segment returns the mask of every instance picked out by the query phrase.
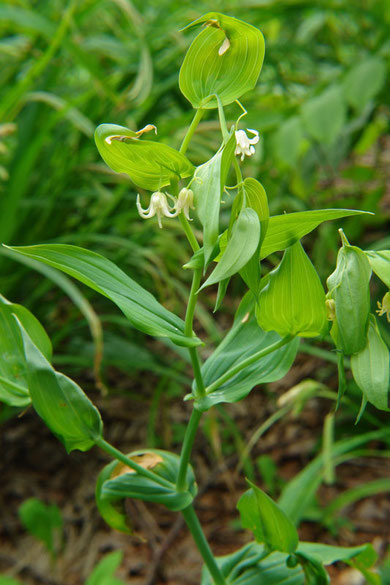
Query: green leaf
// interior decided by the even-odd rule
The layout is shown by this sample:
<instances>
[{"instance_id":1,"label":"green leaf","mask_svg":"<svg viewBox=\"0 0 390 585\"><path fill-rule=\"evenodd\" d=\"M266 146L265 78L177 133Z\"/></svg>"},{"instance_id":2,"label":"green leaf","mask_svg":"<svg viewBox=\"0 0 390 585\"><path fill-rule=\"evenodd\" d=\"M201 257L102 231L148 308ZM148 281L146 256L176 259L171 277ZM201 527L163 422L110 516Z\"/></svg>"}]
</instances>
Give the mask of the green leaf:
<instances>
[{"instance_id":1,"label":"green leaf","mask_svg":"<svg viewBox=\"0 0 390 585\"><path fill-rule=\"evenodd\" d=\"M123 559L123 552L119 550L110 553L104 556L95 567L85 583L85 585L125 585L124 581L117 579L114 575L115 571L118 569Z\"/></svg>"},{"instance_id":2,"label":"green leaf","mask_svg":"<svg viewBox=\"0 0 390 585\"><path fill-rule=\"evenodd\" d=\"M202 24L206 27L193 41L186 55L180 71L179 80L180 89L186 98L190 101L194 108L214 108L218 107L217 99L212 96L218 95L223 106L231 103L248 91L254 88L260 73L264 57L264 39L260 31L249 24L228 16L214 12L210 12L190 24L187 28Z\"/></svg>"},{"instance_id":3,"label":"green leaf","mask_svg":"<svg viewBox=\"0 0 390 585\"><path fill-rule=\"evenodd\" d=\"M228 555L220 557L216 557L216 561L226 582L233 585L304 585L304 575L299 565L291 568L285 564L289 556L285 553L275 552L269 554L264 545L253 543L248 543L238 550ZM202 575L201 585L213 585L214 582L205 566Z\"/></svg>"},{"instance_id":4,"label":"green leaf","mask_svg":"<svg viewBox=\"0 0 390 585\"><path fill-rule=\"evenodd\" d=\"M280 340L280 336L274 332L265 332L259 328L254 315L254 298L249 292L244 298L237 311L232 328L217 348L202 366L202 373L206 387L210 385L232 367L238 364L258 351L267 347ZM204 398L198 400L196 406L201 410L206 410L219 403L231 403L236 402L248 395L252 388L259 384L275 381L283 377L289 370L295 358L299 343L299 339L294 339L289 343L247 367L230 380Z\"/></svg>"},{"instance_id":5,"label":"green leaf","mask_svg":"<svg viewBox=\"0 0 390 585\"><path fill-rule=\"evenodd\" d=\"M23 585L22 582L11 577L9 577L5 575L0 575L0 585Z\"/></svg>"},{"instance_id":6,"label":"green leaf","mask_svg":"<svg viewBox=\"0 0 390 585\"><path fill-rule=\"evenodd\" d=\"M22 503L18 510L19 515L21 522L27 531L36 538L43 542L50 553L54 554L59 543L59 539L62 533L63 522L60 510L56 505L47 505L43 502L35 498L29 498Z\"/></svg>"},{"instance_id":7,"label":"green leaf","mask_svg":"<svg viewBox=\"0 0 390 585\"><path fill-rule=\"evenodd\" d=\"M324 567L322 562L315 558L303 552L298 552L293 556L299 563L302 567L305 575L305 585L327 585L331 582L328 574Z\"/></svg>"},{"instance_id":8,"label":"green leaf","mask_svg":"<svg viewBox=\"0 0 390 585\"><path fill-rule=\"evenodd\" d=\"M294 243L313 230L324 221L339 219L344 217L364 214L369 212L356 210L338 209L325 209L318 210L299 212L274 216L270 217L266 234L261 249L261 259L277 251L282 251Z\"/></svg>"},{"instance_id":9,"label":"green leaf","mask_svg":"<svg viewBox=\"0 0 390 585\"><path fill-rule=\"evenodd\" d=\"M109 465L105 466L99 474L96 485L95 496L98 509L100 514L106 523L113 529L126 534L130 534L133 532L130 520L126 512L125 504L125 500L111 500L102 497L102 489L104 482L110 478L114 468L115 468L115 462L113 462Z\"/></svg>"},{"instance_id":10,"label":"green leaf","mask_svg":"<svg viewBox=\"0 0 390 585\"><path fill-rule=\"evenodd\" d=\"M341 89L339 86L333 86L328 88L321 94L305 102L302 107L301 116L304 125L311 136L320 143L330 146L340 134L346 122L346 106Z\"/></svg>"},{"instance_id":11,"label":"green leaf","mask_svg":"<svg viewBox=\"0 0 390 585\"><path fill-rule=\"evenodd\" d=\"M377 561L377 555L373 548L370 544L365 544L353 547L341 547L318 543L306 542L300 542L298 547L297 552L309 555L326 565L329 565L341 561L345 562L354 560L359 562L362 567L369 568Z\"/></svg>"},{"instance_id":12,"label":"green leaf","mask_svg":"<svg viewBox=\"0 0 390 585\"><path fill-rule=\"evenodd\" d=\"M364 251L374 272L386 285L390 290L390 250L382 250L377 252L371 251Z\"/></svg>"},{"instance_id":13,"label":"green leaf","mask_svg":"<svg viewBox=\"0 0 390 585\"><path fill-rule=\"evenodd\" d=\"M336 268L334 272L327 278L328 293L327 298L333 300L335 304L335 317L331 331L332 336L337 348L343 351L345 355L350 355L362 350L366 345L370 306L369 284L371 276L371 268L368 260L361 248L350 246L341 230L343 244L338 254Z\"/></svg>"},{"instance_id":14,"label":"green leaf","mask_svg":"<svg viewBox=\"0 0 390 585\"><path fill-rule=\"evenodd\" d=\"M256 180L252 178L246 178L243 183L242 188L245 201L245 206L254 210L258 215L260 223L260 238L258 246L255 252L249 261L240 271L240 275L255 297L257 298L260 280L260 250L267 231L269 220L269 212L267 195L262 185Z\"/></svg>"},{"instance_id":15,"label":"green leaf","mask_svg":"<svg viewBox=\"0 0 390 585\"><path fill-rule=\"evenodd\" d=\"M135 132L125 127L111 124L102 124L95 130L95 142L101 156L108 166L113 170L120 173L126 173L137 186L152 191L159 190L163 187L170 184L171 180L189 177L193 174L194 168L185 155L162 143L138 139Z\"/></svg>"},{"instance_id":16,"label":"green leaf","mask_svg":"<svg viewBox=\"0 0 390 585\"><path fill-rule=\"evenodd\" d=\"M247 264L257 249L260 237L260 223L257 215L255 211L249 208L246 208L241 211L239 216L233 227L231 238L228 242L226 249L217 265L206 281L202 286L200 290L207 286L211 285L226 279L235 274Z\"/></svg>"},{"instance_id":17,"label":"green leaf","mask_svg":"<svg viewBox=\"0 0 390 585\"><path fill-rule=\"evenodd\" d=\"M299 539L296 529L292 522L270 497L251 482L247 480L251 488L241 496L237 506L241 516L241 520L243 528L250 529L253 533L257 542L264 543L266 547L269 551L277 551L289 553L293 553L297 548Z\"/></svg>"},{"instance_id":18,"label":"green leaf","mask_svg":"<svg viewBox=\"0 0 390 585\"><path fill-rule=\"evenodd\" d=\"M23 247L13 247L12 250L45 263L58 269L77 279L111 300L121 309L133 326L147 334L158 337L168 337L177 344L191 347L201 344L200 340L195 337L187 337L184 333L184 322L175 315L163 307L156 299L109 260L98 254L75 246L59 244L51 244Z\"/></svg>"},{"instance_id":19,"label":"green leaf","mask_svg":"<svg viewBox=\"0 0 390 585\"><path fill-rule=\"evenodd\" d=\"M54 370L19 322L22 335L27 367L27 381L32 403L36 411L55 435L63 442L68 452L77 449L84 451L90 449L101 436L102 430L102 423L99 412L77 384L62 374Z\"/></svg>"},{"instance_id":20,"label":"green leaf","mask_svg":"<svg viewBox=\"0 0 390 585\"><path fill-rule=\"evenodd\" d=\"M360 389L368 402L372 403L376 408L388 411L389 409L388 401L389 383L389 350L382 338L378 329L375 316L370 314L366 346L361 351L351 356L351 367L353 376Z\"/></svg>"},{"instance_id":21,"label":"green leaf","mask_svg":"<svg viewBox=\"0 0 390 585\"><path fill-rule=\"evenodd\" d=\"M345 77L343 85L344 94L349 104L353 106L360 113L383 87L386 81L386 64L382 58L375 55L371 55L360 61L349 71Z\"/></svg>"},{"instance_id":22,"label":"green leaf","mask_svg":"<svg viewBox=\"0 0 390 585\"><path fill-rule=\"evenodd\" d=\"M11 303L0 294L0 401L14 407L26 407L31 401L28 389L25 357L23 349L23 343L19 327L12 314L17 315L20 321L28 332L30 336L46 358L51 361L52 351L50 340L39 321L24 307Z\"/></svg>"},{"instance_id":23,"label":"green leaf","mask_svg":"<svg viewBox=\"0 0 390 585\"><path fill-rule=\"evenodd\" d=\"M273 330L283 337L287 335L296 335L306 337L312 337L325 334L327 327L327 321L325 299L325 294L316 270L305 253L301 244L297 242L286 249L281 262L267 277L267 282L260 292L258 304L256 311L258 322L261 328L267 331Z\"/></svg>"},{"instance_id":24,"label":"green leaf","mask_svg":"<svg viewBox=\"0 0 390 585\"><path fill-rule=\"evenodd\" d=\"M180 456L157 449L148 449L133 452L127 455L138 463L142 465L142 459L146 457L154 462L152 469L154 473L171 482L172 487L165 486L141 475L126 467L122 463L112 462L106 467L105 476L110 477L102 483L100 493L100 502L117 502L126 498L133 498L161 504L174 511L181 510L190 505L197 492L197 488L192 468L188 466L187 477L187 483L188 487L186 491L176 491L176 482L179 468Z\"/></svg>"},{"instance_id":25,"label":"green leaf","mask_svg":"<svg viewBox=\"0 0 390 585\"><path fill-rule=\"evenodd\" d=\"M218 152L208 161L204 164L198 167L195 172L195 179L191 185L194 196L194 201L196 212L203 227L204 255L205 267L208 264L219 235L219 223L220 205L226 179L230 167L236 145L234 132L225 146L220 148Z\"/></svg>"}]
</instances>

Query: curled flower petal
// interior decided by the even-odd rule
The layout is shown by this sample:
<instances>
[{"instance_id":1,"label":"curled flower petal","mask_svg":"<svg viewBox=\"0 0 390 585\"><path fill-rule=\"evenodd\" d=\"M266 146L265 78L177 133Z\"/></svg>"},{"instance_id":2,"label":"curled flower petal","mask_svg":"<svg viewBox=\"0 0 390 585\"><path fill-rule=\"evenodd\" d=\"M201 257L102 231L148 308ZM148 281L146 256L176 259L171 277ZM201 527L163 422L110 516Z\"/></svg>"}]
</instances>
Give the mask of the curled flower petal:
<instances>
[{"instance_id":1,"label":"curled flower petal","mask_svg":"<svg viewBox=\"0 0 390 585\"><path fill-rule=\"evenodd\" d=\"M378 308L379 309L375 312L380 316L386 315L387 321L390 322L390 292L387 292L384 296L381 304L379 301L377 302Z\"/></svg>"},{"instance_id":2,"label":"curled flower petal","mask_svg":"<svg viewBox=\"0 0 390 585\"><path fill-rule=\"evenodd\" d=\"M179 193L177 201L175 207L178 215L182 211L187 219L191 221L189 214L189 209L195 209L193 202L193 192L191 189L183 188Z\"/></svg>"},{"instance_id":3,"label":"curled flower petal","mask_svg":"<svg viewBox=\"0 0 390 585\"><path fill-rule=\"evenodd\" d=\"M143 209L140 203L140 197L138 193L136 203L139 214L143 219L148 219L156 215L157 217L159 227L162 228L162 216L172 218L177 216L179 212L173 208L169 207L166 194L158 191L152 194L149 207L147 209Z\"/></svg>"},{"instance_id":4,"label":"curled flower petal","mask_svg":"<svg viewBox=\"0 0 390 585\"><path fill-rule=\"evenodd\" d=\"M244 130L239 130L235 131L236 143L235 155L241 155L241 161L243 161L245 156L252 156L255 152L254 145L259 142L259 134L256 130L248 129L246 130L255 136L253 138L249 138Z\"/></svg>"}]
</instances>

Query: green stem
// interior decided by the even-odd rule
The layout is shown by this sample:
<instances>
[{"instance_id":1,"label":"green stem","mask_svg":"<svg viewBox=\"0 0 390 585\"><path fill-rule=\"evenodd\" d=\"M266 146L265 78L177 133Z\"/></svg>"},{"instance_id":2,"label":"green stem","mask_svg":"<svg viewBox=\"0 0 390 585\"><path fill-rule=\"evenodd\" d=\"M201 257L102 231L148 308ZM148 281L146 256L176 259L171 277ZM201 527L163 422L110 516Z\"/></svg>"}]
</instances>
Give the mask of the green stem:
<instances>
[{"instance_id":1,"label":"green stem","mask_svg":"<svg viewBox=\"0 0 390 585\"><path fill-rule=\"evenodd\" d=\"M198 427L203 413L194 408L187 426L181 451L179 469L176 485L177 492L184 491L187 489L187 484L186 480L187 470L191 455L193 445Z\"/></svg>"},{"instance_id":2,"label":"green stem","mask_svg":"<svg viewBox=\"0 0 390 585\"><path fill-rule=\"evenodd\" d=\"M190 506L182 510L182 514L191 533L197 547L210 573L215 585L226 585L225 580L217 564L214 556L206 539L193 507Z\"/></svg>"},{"instance_id":3,"label":"green stem","mask_svg":"<svg viewBox=\"0 0 390 585\"><path fill-rule=\"evenodd\" d=\"M217 94L215 94L216 96L217 101L218 105L218 112L221 130L222 135L224 144L228 143L229 137L229 132L227 127L225 115L221 100Z\"/></svg>"},{"instance_id":4,"label":"green stem","mask_svg":"<svg viewBox=\"0 0 390 585\"><path fill-rule=\"evenodd\" d=\"M288 335L279 341L257 352L251 356L231 368L206 388L206 394L210 394L246 367L285 345L292 340L294 336Z\"/></svg>"},{"instance_id":5,"label":"green stem","mask_svg":"<svg viewBox=\"0 0 390 585\"><path fill-rule=\"evenodd\" d=\"M194 253L195 252L200 249L200 247L193 232L189 222L183 213L179 213L179 219L183 228L183 229L192 249Z\"/></svg>"},{"instance_id":6,"label":"green stem","mask_svg":"<svg viewBox=\"0 0 390 585\"><path fill-rule=\"evenodd\" d=\"M102 438L96 439L96 445L109 454L114 458L120 461L125 465L129 467L139 474L151 480L155 483L159 484L170 489L174 488L174 484L153 472L146 469L140 465L135 462L113 446Z\"/></svg>"},{"instance_id":7,"label":"green stem","mask_svg":"<svg viewBox=\"0 0 390 585\"><path fill-rule=\"evenodd\" d=\"M193 278L186 312L185 323L185 329L184 329L186 336L190 337L192 334L194 313L197 300L197 292L199 288L202 273L201 269L196 269L193 274ZM205 387L202 375L198 354L196 348L189 348L190 356L193 368L194 376L196 383L197 390L196 391L196 396L201 397L205 396Z\"/></svg>"},{"instance_id":8,"label":"green stem","mask_svg":"<svg viewBox=\"0 0 390 585\"><path fill-rule=\"evenodd\" d=\"M201 109L197 109L193 119L190 125L184 138L180 148L179 151L184 155L187 150L188 146L199 123L205 112L205 110Z\"/></svg>"}]
</instances>

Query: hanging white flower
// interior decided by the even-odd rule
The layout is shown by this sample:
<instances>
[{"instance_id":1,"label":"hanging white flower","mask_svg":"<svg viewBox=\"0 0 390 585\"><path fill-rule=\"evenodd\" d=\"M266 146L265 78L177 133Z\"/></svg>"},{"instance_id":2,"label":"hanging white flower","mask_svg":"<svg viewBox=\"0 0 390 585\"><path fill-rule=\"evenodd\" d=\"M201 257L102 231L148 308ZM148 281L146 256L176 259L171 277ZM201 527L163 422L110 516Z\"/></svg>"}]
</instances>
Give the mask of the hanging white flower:
<instances>
[{"instance_id":1,"label":"hanging white flower","mask_svg":"<svg viewBox=\"0 0 390 585\"><path fill-rule=\"evenodd\" d=\"M191 221L189 214L189 209L195 209L193 202L193 192L191 189L183 188L179 193L177 201L175 207L177 214L183 212L186 218Z\"/></svg>"},{"instance_id":2,"label":"hanging white flower","mask_svg":"<svg viewBox=\"0 0 390 585\"><path fill-rule=\"evenodd\" d=\"M241 155L241 161L243 161L245 156L252 156L255 152L254 145L259 142L259 134L256 130L248 129L246 130L255 136L253 138L249 138L244 130L239 130L235 131L236 143L235 155Z\"/></svg>"},{"instance_id":3,"label":"hanging white flower","mask_svg":"<svg viewBox=\"0 0 390 585\"><path fill-rule=\"evenodd\" d=\"M177 209L169 207L166 195L159 191L152 193L149 206L147 209L143 209L140 203L140 197L138 193L136 203L138 211L140 215L143 219L148 219L156 215L157 217L159 227L162 228L162 220L161 222L163 216L173 218L177 216L179 212Z\"/></svg>"}]
</instances>

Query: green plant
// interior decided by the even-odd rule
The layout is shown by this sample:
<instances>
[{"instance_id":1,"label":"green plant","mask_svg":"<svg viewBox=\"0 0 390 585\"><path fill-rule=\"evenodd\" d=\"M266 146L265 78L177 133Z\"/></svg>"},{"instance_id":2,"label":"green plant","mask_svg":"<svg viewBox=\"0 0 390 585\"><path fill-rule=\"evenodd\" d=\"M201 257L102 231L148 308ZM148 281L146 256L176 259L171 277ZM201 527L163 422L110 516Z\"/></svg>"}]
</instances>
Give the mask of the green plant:
<instances>
[{"instance_id":1,"label":"green plant","mask_svg":"<svg viewBox=\"0 0 390 585\"><path fill-rule=\"evenodd\" d=\"M281 582L296 584L329 582L324 565L343 560L359 568L372 584L376 575L369 570L377 557L369 544L347 549L299 541L296 525L303 513L302 488L307 489L307 477L313 494L323 478L319 470L331 471L332 458L344 454L345 444L324 449L324 455L284 490L278 505L252 482L238 503L243 525L252 531L256 540L229 556L217 559L213 556L192 504L198 490L190 460L193 445L202 414L218 404L242 401L257 384L278 380L285 375L293 363L301 337L326 338L331 320L330 336L338 352L339 402L345 390L344 356L351 356L352 373L362 393L362 413L368 401L381 410L388 410L389 351L380 334L375 316L371 314L369 285L372 271L389 286L390 254L387 250L366 252L350 244L341 229L342 245L335 270L329 277L327 296L318 275L299 240L325 221L361 215L367 212L344 209L325 209L270 216L267 195L262 185L252 177L243 178L236 156L251 157L259 140L258 132L250 129L251 139L238 125L246 112L238 99L256 85L264 57L264 40L259 30L237 19L213 12L201 17L188 27L204 26L187 51L179 76L180 89L196 111L179 150L142 135L155 129L150 123L138 132L119 125L101 124L95 132L96 144L104 160L115 172L126 173L142 191L154 191L146 209L138 196L136 205L143 220L156 215L159 227L177 216L193 254L184 267L194 273L184 320L165 308L158 300L105 257L83 248L59 243L10 248L12 254L41 262L66 273L113 301L135 328L150 336L167 339L189 353L194 375L191 392L184 397L193 404L180 455L149 447L125 455L104 439L102 421L96 408L75 382L51 366L51 344L39 322L24 308L1 299L0 310L4 359L1 363L0 398L11 406L31 404L68 451L87 451L96 444L114 459L99 474L96 491L98 510L112 528L131 534L131 521L125 513L124 500L128 497L161 504L182 514L205 563L202 584ZM217 348L202 365L199 353L202 342L192 331L197 296L207 287L218 284L215 311L222 305L230 279L238 273L248 289L241 301L232 327ZM185 154L198 125L208 110L217 110L222 137L220 148L211 158L196 168ZM260 271L260 260L283 251L281 262L264 276ZM227 229L221 230L222 197L229 198L235 190ZM224 107L236 103L242 111L235 124L228 128ZM191 215L196 214L203 231L202 247L191 226ZM378 312L389 314L389 297L387 292ZM235 170L234 186L229 186L231 167ZM316 104L305 115L314 117ZM387 437L387 431L374 436ZM215 265L204 279L213 261Z\"/></svg>"}]
</instances>

